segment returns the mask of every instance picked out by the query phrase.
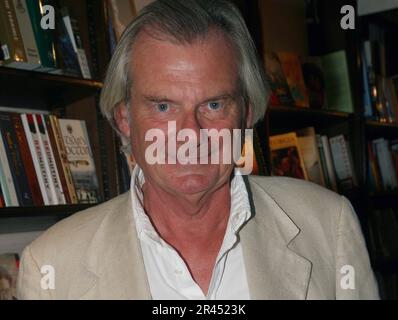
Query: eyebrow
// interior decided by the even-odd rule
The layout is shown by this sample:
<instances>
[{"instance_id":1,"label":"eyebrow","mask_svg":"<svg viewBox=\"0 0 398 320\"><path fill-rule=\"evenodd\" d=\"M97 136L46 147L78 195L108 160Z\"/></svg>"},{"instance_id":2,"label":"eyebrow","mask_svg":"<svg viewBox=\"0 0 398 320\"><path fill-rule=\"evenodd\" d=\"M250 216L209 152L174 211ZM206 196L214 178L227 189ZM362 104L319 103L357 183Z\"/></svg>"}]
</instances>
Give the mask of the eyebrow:
<instances>
[{"instance_id":1,"label":"eyebrow","mask_svg":"<svg viewBox=\"0 0 398 320\"><path fill-rule=\"evenodd\" d=\"M237 94L233 94L229 93L226 92L219 95L214 96L207 98L203 101L198 104L200 104L212 101L223 100L229 99L234 100L237 98ZM150 102L161 103L159 102L176 103L178 102L165 96L144 95L144 99Z\"/></svg>"}]
</instances>

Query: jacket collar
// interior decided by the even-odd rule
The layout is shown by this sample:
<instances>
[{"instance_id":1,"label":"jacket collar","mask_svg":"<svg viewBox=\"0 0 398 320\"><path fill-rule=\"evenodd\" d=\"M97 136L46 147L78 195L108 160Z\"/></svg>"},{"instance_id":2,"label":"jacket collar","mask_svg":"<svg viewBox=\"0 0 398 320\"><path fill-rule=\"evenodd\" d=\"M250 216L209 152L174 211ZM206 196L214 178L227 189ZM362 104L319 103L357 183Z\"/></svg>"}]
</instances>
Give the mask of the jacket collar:
<instances>
[{"instance_id":1,"label":"jacket collar","mask_svg":"<svg viewBox=\"0 0 398 320\"><path fill-rule=\"evenodd\" d=\"M306 297L310 278L312 265L309 260L294 251L292 245L300 233L299 229L287 214L277 202L275 198L268 193L252 179L246 179L246 183L248 188L252 209L252 217L242 229L240 234L250 293L252 299L305 299Z\"/></svg>"},{"instance_id":2,"label":"jacket collar","mask_svg":"<svg viewBox=\"0 0 398 320\"><path fill-rule=\"evenodd\" d=\"M247 186L252 209L252 218L243 225L239 233L244 257L251 299L305 299L307 292L312 267L311 262L294 251L291 246L299 233L299 229L273 197L251 179L246 179ZM96 232L84 256L82 275L75 277L86 280L71 288L70 295L84 299L151 299L150 291L139 241L137 235L132 212L132 206L130 194L128 192L106 203L102 210L109 210Z\"/></svg>"},{"instance_id":3,"label":"jacket collar","mask_svg":"<svg viewBox=\"0 0 398 320\"><path fill-rule=\"evenodd\" d=\"M133 217L131 200L129 191L109 202L109 211L105 216L100 226L96 232L87 250L83 264L91 276L85 279L90 279L86 285L89 289L85 292L81 292L81 299L115 299L132 299L137 300L146 299L151 299L150 291L140 246L137 235Z\"/></svg>"}]
</instances>

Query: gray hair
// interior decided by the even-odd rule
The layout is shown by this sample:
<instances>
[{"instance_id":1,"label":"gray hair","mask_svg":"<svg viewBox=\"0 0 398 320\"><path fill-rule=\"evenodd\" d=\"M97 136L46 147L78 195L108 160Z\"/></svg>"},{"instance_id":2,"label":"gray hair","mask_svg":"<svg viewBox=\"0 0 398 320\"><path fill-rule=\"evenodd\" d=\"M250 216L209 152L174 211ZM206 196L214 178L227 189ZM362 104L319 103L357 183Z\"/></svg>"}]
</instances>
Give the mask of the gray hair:
<instances>
[{"instance_id":1,"label":"gray hair","mask_svg":"<svg viewBox=\"0 0 398 320\"><path fill-rule=\"evenodd\" d=\"M121 137L124 145L129 144L125 137L119 132L114 119L114 111L117 104L123 101L128 105L132 81L129 76L129 70L132 45L140 31L149 27L159 34L167 36L181 44L190 43L199 38L205 38L211 28L216 28L222 31L231 41L236 51L238 59L239 79L244 100L246 104L251 104L253 115L253 125L265 115L269 94L269 90L265 78L264 69L250 34L238 9L231 3L225 0L157 0L144 8L125 30L116 48L108 68L100 98L100 105L101 111Z\"/></svg>"}]
</instances>

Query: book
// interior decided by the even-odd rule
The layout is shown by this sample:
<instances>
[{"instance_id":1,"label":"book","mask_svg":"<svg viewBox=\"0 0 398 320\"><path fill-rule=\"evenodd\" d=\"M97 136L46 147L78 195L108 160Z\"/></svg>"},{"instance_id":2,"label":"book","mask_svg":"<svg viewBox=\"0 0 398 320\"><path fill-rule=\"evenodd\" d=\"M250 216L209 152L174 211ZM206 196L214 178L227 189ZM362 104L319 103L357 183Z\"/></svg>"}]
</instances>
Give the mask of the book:
<instances>
[{"instance_id":1,"label":"book","mask_svg":"<svg viewBox=\"0 0 398 320\"><path fill-rule=\"evenodd\" d=\"M0 41L1 47L3 54L4 59L3 64L11 67L31 69L34 68L27 63L27 59L16 15L13 5L12 0L4 0L0 2Z\"/></svg>"},{"instance_id":2,"label":"book","mask_svg":"<svg viewBox=\"0 0 398 320\"><path fill-rule=\"evenodd\" d=\"M36 172L34 167L33 160L31 155L20 115L20 114L14 113L10 114L13 124L18 143L18 148L19 148L29 187L32 195L32 199L35 206L41 206L44 204L42 195L41 194L40 188Z\"/></svg>"},{"instance_id":3,"label":"book","mask_svg":"<svg viewBox=\"0 0 398 320\"><path fill-rule=\"evenodd\" d=\"M55 204L54 196L51 190L50 181L49 176L46 169L45 161L45 157L41 147L39 137L38 130L35 124L35 117L31 114L22 114L21 118L29 148L32 158L34 166L36 172L43 201L45 205L50 205Z\"/></svg>"},{"instance_id":4,"label":"book","mask_svg":"<svg viewBox=\"0 0 398 320\"><path fill-rule=\"evenodd\" d=\"M66 153L66 150L63 139L60 129L57 117L53 115L49 115L48 118L51 124L53 131L55 142L56 148L57 148L65 178L68 192L70 199L70 203L74 204L78 203L76 192L73 182L73 180L68 161Z\"/></svg>"},{"instance_id":5,"label":"book","mask_svg":"<svg viewBox=\"0 0 398 320\"><path fill-rule=\"evenodd\" d=\"M321 163L321 167L323 174L325 185L327 188L331 189L332 187L328 174L326 162L325 153L324 154L322 139L320 134L316 134L316 139L319 155Z\"/></svg>"},{"instance_id":6,"label":"book","mask_svg":"<svg viewBox=\"0 0 398 320\"><path fill-rule=\"evenodd\" d=\"M45 29L47 30L41 28L41 20L43 16L42 9L44 5L51 4L51 2L46 0L26 0L26 4L28 11L37 47L39 53L41 66L40 71L52 71L57 70L57 57L55 52L54 31L51 29Z\"/></svg>"},{"instance_id":7,"label":"book","mask_svg":"<svg viewBox=\"0 0 398 320\"><path fill-rule=\"evenodd\" d=\"M316 139L316 135L314 127L308 127L296 131L299 145L303 156L303 160L304 164L309 180L322 186L326 186L326 185L323 173L322 164L320 158L317 140Z\"/></svg>"},{"instance_id":8,"label":"book","mask_svg":"<svg viewBox=\"0 0 398 320\"><path fill-rule=\"evenodd\" d=\"M319 109L323 108L326 104L325 79L322 68L322 61L321 57L302 57L301 62L302 71L308 96L310 108Z\"/></svg>"},{"instance_id":9,"label":"book","mask_svg":"<svg viewBox=\"0 0 398 320\"><path fill-rule=\"evenodd\" d=\"M27 63L31 65L35 69L41 67L39 51L37 47L35 38L26 2L26 0L13 0L13 8L15 12L17 19L25 51L25 54L27 59Z\"/></svg>"},{"instance_id":10,"label":"book","mask_svg":"<svg viewBox=\"0 0 398 320\"><path fill-rule=\"evenodd\" d=\"M19 206L16 190L14 184L12 175L7 156L7 152L6 150L4 141L1 132L0 135L0 184L2 188L3 195L5 204L7 207L14 206Z\"/></svg>"},{"instance_id":11,"label":"book","mask_svg":"<svg viewBox=\"0 0 398 320\"><path fill-rule=\"evenodd\" d=\"M271 136L269 137L270 144L272 167L272 175L279 176L287 176L302 179L308 180L307 173L305 167L303 157L300 148L296 133L294 131L289 133Z\"/></svg>"},{"instance_id":12,"label":"book","mask_svg":"<svg viewBox=\"0 0 398 320\"><path fill-rule=\"evenodd\" d=\"M11 117L11 114L7 113L0 113L0 127L10 168L13 179L13 181L17 195L19 206L33 206L33 201L32 196L27 179L27 177L24 166L23 167L22 159L17 139Z\"/></svg>"},{"instance_id":13,"label":"book","mask_svg":"<svg viewBox=\"0 0 398 320\"><path fill-rule=\"evenodd\" d=\"M397 188L397 180L394 168L392 157L389 146L389 142L383 138L373 140L373 144L375 145L376 155L378 162L382 183L384 191L391 191Z\"/></svg>"},{"instance_id":14,"label":"book","mask_svg":"<svg viewBox=\"0 0 398 320\"><path fill-rule=\"evenodd\" d=\"M60 154L56 140L53 128L49 116L43 116L42 119L44 120L47 133L50 145L53 152L53 159L55 164L59 179L61 189L62 189L66 205L72 203L64 171Z\"/></svg>"},{"instance_id":15,"label":"book","mask_svg":"<svg viewBox=\"0 0 398 320\"><path fill-rule=\"evenodd\" d=\"M97 203L101 200L100 197L98 181L93 157L86 127L85 122L80 120L64 119L59 119L59 123L66 149L67 156L71 171L79 203Z\"/></svg>"},{"instance_id":16,"label":"book","mask_svg":"<svg viewBox=\"0 0 398 320\"><path fill-rule=\"evenodd\" d=\"M0 300L16 300L17 295L16 288L17 279L19 266L19 255L15 253L4 253L0 255Z\"/></svg>"},{"instance_id":17,"label":"book","mask_svg":"<svg viewBox=\"0 0 398 320\"><path fill-rule=\"evenodd\" d=\"M338 187L339 191L348 191L352 189L357 186L357 182L353 165L352 160L350 155L349 146L345 139L344 135L341 134L330 138L329 140L330 144L332 157L337 179Z\"/></svg>"},{"instance_id":18,"label":"book","mask_svg":"<svg viewBox=\"0 0 398 320\"><path fill-rule=\"evenodd\" d=\"M50 180L50 185L54 195L55 190L55 204L65 204L66 202L59 175L55 161L54 156L48 135L48 133L43 115L36 114L34 115L35 121L35 125L37 125L39 139L40 143L45 159L46 170Z\"/></svg>"},{"instance_id":19,"label":"book","mask_svg":"<svg viewBox=\"0 0 398 320\"><path fill-rule=\"evenodd\" d=\"M333 162L333 158L331 154L330 146L328 137L324 135L321 136L322 145L322 149L323 149L327 173L328 177L329 177L330 187L333 191L338 192L337 181L335 173L335 170Z\"/></svg>"},{"instance_id":20,"label":"book","mask_svg":"<svg viewBox=\"0 0 398 320\"><path fill-rule=\"evenodd\" d=\"M80 69L80 73L84 77L82 78L91 79L91 74L88 63L86 54L83 46L82 39L80 33L80 28L77 20L71 17L67 7L63 7L61 10L62 18L64 24L71 44L78 61Z\"/></svg>"},{"instance_id":21,"label":"book","mask_svg":"<svg viewBox=\"0 0 398 320\"><path fill-rule=\"evenodd\" d=\"M367 174L368 180L368 189L372 192L381 192L382 190L382 184L380 174L378 167L377 159L375 153L375 149L374 145L372 141L368 141L367 145L368 155L368 170Z\"/></svg>"},{"instance_id":22,"label":"book","mask_svg":"<svg viewBox=\"0 0 398 320\"><path fill-rule=\"evenodd\" d=\"M309 107L310 105L308 95L303 76L300 59L298 55L294 53L288 52L277 52L278 56L285 76L289 87L290 93L294 101L295 106L302 107Z\"/></svg>"},{"instance_id":23,"label":"book","mask_svg":"<svg viewBox=\"0 0 398 320\"><path fill-rule=\"evenodd\" d=\"M346 52L342 50L322 56L322 65L325 78L326 97L327 103L327 109L330 109L344 112L353 113L353 103L350 82Z\"/></svg>"},{"instance_id":24,"label":"book","mask_svg":"<svg viewBox=\"0 0 398 320\"><path fill-rule=\"evenodd\" d=\"M271 89L270 104L273 105L292 105L294 101L293 101L287 81L283 71L281 65L279 58L277 54L273 52L268 52L270 53L265 53L264 60L265 58L266 77Z\"/></svg>"},{"instance_id":25,"label":"book","mask_svg":"<svg viewBox=\"0 0 398 320\"><path fill-rule=\"evenodd\" d=\"M3 194L1 186L1 183L0 186L0 208L5 207L5 203Z\"/></svg>"},{"instance_id":26,"label":"book","mask_svg":"<svg viewBox=\"0 0 398 320\"><path fill-rule=\"evenodd\" d=\"M60 9L62 10L57 10L55 14L56 30L56 50L58 58L59 65L62 70L64 74L77 77L81 77L82 76L77 54L74 49L67 27L64 21L64 15L68 15L64 8Z\"/></svg>"}]
</instances>

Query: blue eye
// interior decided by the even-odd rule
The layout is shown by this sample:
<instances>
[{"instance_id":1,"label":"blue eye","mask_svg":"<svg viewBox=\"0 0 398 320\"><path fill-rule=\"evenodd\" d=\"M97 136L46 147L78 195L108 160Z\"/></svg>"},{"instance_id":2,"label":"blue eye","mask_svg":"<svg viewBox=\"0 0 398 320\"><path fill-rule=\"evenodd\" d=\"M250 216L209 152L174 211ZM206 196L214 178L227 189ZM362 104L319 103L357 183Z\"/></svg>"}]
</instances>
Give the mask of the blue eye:
<instances>
[{"instance_id":1,"label":"blue eye","mask_svg":"<svg viewBox=\"0 0 398 320\"><path fill-rule=\"evenodd\" d=\"M169 105L166 103L161 103L157 105L157 107L158 111L163 112L165 112L169 110Z\"/></svg>"},{"instance_id":2,"label":"blue eye","mask_svg":"<svg viewBox=\"0 0 398 320\"><path fill-rule=\"evenodd\" d=\"M208 106L211 110L216 110L220 109L222 105L221 104L220 102L210 102L209 101Z\"/></svg>"}]
</instances>

